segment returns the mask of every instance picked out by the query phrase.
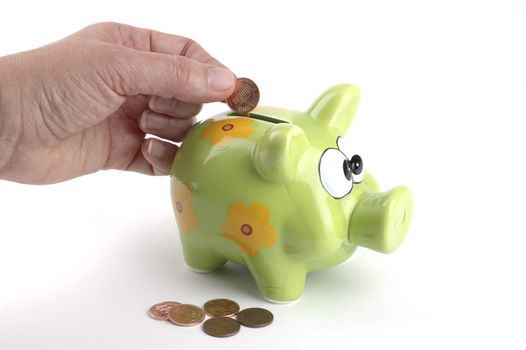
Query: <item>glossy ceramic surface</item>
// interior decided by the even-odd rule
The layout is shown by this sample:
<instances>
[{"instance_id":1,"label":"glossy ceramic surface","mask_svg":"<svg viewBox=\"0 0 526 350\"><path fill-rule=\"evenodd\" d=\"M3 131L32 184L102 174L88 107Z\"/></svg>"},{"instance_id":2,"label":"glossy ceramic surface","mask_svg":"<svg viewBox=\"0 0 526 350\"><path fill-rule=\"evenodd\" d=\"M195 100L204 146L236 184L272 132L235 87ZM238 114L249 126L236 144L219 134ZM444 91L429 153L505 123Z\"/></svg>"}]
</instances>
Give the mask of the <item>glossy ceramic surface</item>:
<instances>
[{"instance_id":1,"label":"glossy ceramic surface","mask_svg":"<svg viewBox=\"0 0 526 350\"><path fill-rule=\"evenodd\" d=\"M359 90L351 85L342 84L333 87L321 95L306 112L299 112L276 108L260 108L247 116L242 116L226 113L201 122L190 129L174 159L171 182L172 201L179 229L186 262L191 268L201 271L213 271L228 261L246 265L253 276L263 296L272 301L285 302L296 300L302 295L307 272L339 264L349 258L358 245L386 253L393 251L401 242L407 232L412 212L412 195L407 187L398 187L387 192L380 192L377 183L370 174L363 169L361 158L342 148L341 141L354 117L359 101Z\"/></svg>"}]
</instances>

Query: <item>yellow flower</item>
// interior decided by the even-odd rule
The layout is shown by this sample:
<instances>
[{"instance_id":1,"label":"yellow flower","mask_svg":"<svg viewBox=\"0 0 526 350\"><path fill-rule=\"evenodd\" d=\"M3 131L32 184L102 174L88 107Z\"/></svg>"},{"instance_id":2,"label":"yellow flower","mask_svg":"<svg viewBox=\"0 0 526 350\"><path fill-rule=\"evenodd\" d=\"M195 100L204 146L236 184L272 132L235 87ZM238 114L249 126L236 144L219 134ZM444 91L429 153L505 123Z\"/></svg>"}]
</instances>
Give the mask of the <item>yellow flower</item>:
<instances>
[{"instance_id":1,"label":"yellow flower","mask_svg":"<svg viewBox=\"0 0 526 350\"><path fill-rule=\"evenodd\" d=\"M268 224L270 214L268 209L263 204L255 203L250 206L246 206L241 203L237 202L231 205L228 210L228 217L222 227L225 236L239 245L242 250L249 256L253 256L257 255L260 249L264 247L268 248L273 246L276 241L276 230Z\"/></svg>"},{"instance_id":2,"label":"yellow flower","mask_svg":"<svg viewBox=\"0 0 526 350\"><path fill-rule=\"evenodd\" d=\"M199 222L197 213L192 206L192 194L188 187L178 179L173 178L172 183L172 201L174 209L174 212L179 229L181 233L186 233L196 228Z\"/></svg>"},{"instance_id":3,"label":"yellow flower","mask_svg":"<svg viewBox=\"0 0 526 350\"><path fill-rule=\"evenodd\" d=\"M214 147L224 147L230 144L233 138L246 138L253 134L254 130L251 125L254 121L252 118L238 117L236 118L229 118L213 121L207 126L203 132L203 137L210 139Z\"/></svg>"}]
</instances>

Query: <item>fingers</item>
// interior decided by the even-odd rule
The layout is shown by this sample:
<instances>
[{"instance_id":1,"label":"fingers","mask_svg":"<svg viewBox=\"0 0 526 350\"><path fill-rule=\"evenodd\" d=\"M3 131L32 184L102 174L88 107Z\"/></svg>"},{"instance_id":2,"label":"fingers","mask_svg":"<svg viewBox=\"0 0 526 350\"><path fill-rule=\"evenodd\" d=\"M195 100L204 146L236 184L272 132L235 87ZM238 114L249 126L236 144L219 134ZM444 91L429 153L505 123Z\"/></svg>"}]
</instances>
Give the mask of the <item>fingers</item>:
<instances>
[{"instance_id":1,"label":"fingers","mask_svg":"<svg viewBox=\"0 0 526 350\"><path fill-rule=\"evenodd\" d=\"M118 44L127 47L142 51L155 52L164 54L185 56L196 61L207 64L224 67L225 66L213 57L197 43L189 38L160 32L148 29L135 27L123 24L111 22L104 22L91 25L83 29L78 35L93 37L109 43Z\"/></svg>"},{"instance_id":2,"label":"fingers","mask_svg":"<svg viewBox=\"0 0 526 350\"><path fill-rule=\"evenodd\" d=\"M195 123L196 119L194 118L186 118L182 119L176 118L146 110L142 115L139 121L139 124L142 130L146 133L152 134L165 139L178 142L182 140L187 130Z\"/></svg>"},{"instance_id":3,"label":"fingers","mask_svg":"<svg viewBox=\"0 0 526 350\"><path fill-rule=\"evenodd\" d=\"M150 51L166 54L184 56L202 63L223 67L225 66L212 56L197 43L191 39L185 37L168 34L151 30L143 29L148 34L147 36L150 40ZM131 31L138 29L131 27Z\"/></svg>"},{"instance_id":4,"label":"fingers","mask_svg":"<svg viewBox=\"0 0 526 350\"><path fill-rule=\"evenodd\" d=\"M225 68L202 63L186 57L155 53L141 52L135 50L122 48L117 49L113 48L101 55L98 75L102 77L106 85L116 93L123 96L131 96L140 94L160 96L166 99L174 99L184 102L198 104L223 100L230 96L235 87L235 76L231 71Z\"/></svg>"},{"instance_id":5,"label":"fingers","mask_svg":"<svg viewBox=\"0 0 526 350\"><path fill-rule=\"evenodd\" d=\"M200 112L202 108L202 104L194 104L182 102L174 99L167 99L156 96L152 96L149 102L149 107L152 111L163 114L179 118L187 118L195 116Z\"/></svg>"},{"instance_id":6,"label":"fingers","mask_svg":"<svg viewBox=\"0 0 526 350\"><path fill-rule=\"evenodd\" d=\"M133 171L149 175L168 175L174 158L178 148L177 146L167 142L151 138L152 139L146 139L143 143L140 151L135 158L130 164L126 170Z\"/></svg>"},{"instance_id":7,"label":"fingers","mask_svg":"<svg viewBox=\"0 0 526 350\"><path fill-rule=\"evenodd\" d=\"M145 140L141 148L142 153L145 159L151 166L153 170L153 175L166 175L170 173L170 170L173 160L178 149L178 147L170 143L155 139L154 138Z\"/></svg>"},{"instance_id":8,"label":"fingers","mask_svg":"<svg viewBox=\"0 0 526 350\"><path fill-rule=\"evenodd\" d=\"M192 104L179 101L172 99L166 99L156 96L152 96L149 103L150 110L145 110L139 119L139 124L141 128L145 133L149 133L165 139L178 142L182 140L186 132L196 121L195 117L200 111L203 105L199 104Z\"/></svg>"}]
</instances>

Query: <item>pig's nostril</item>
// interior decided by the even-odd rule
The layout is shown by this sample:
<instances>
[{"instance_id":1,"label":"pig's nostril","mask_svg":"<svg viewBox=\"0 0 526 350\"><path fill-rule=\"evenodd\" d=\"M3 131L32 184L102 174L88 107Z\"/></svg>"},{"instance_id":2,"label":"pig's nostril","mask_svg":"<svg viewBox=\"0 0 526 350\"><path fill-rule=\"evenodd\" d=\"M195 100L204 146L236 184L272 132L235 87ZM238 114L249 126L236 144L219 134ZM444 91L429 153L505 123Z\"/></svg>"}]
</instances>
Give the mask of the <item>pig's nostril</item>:
<instances>
[{"instance_id":1,"label":"pig's nostril","mask_svg":"<svg viewBox=\"0 0 526 350\"><path fill-rule=\"evenodd\" d=\"M405 209L402 215L402 216L401 220L399 216L397 216L395 217L393 223L393 229L396 231L399 225L403 227L402 225L404 225L406 217L406 212Z\"/></svg>"}]
</instances>

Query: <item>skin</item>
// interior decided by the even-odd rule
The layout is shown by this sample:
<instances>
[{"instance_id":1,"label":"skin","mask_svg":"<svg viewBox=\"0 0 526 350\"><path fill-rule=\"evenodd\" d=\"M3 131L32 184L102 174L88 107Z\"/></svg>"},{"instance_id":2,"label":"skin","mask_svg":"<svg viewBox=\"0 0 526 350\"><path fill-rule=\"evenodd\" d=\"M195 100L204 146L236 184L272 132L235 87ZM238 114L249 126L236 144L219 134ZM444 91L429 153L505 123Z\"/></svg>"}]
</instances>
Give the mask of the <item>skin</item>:
<instances>
[{"instance_id":1,"label":"skin","mask_svg":"<svg viewBox=\"0 0 526 350\"><path fill-rule=\"evenodd\" d=\"M37 49L0 58L0 179L30 184L48 184L63 181L104 169L128 170L153 175L169 175L171 163L178 148L171 141L180 141L204 103L224 100L234 91L235 75L191 39L115 23L98 23L90 26L62 40ZM163 139L146 138L147 133Z\"/></svg>"}]
</instances>

